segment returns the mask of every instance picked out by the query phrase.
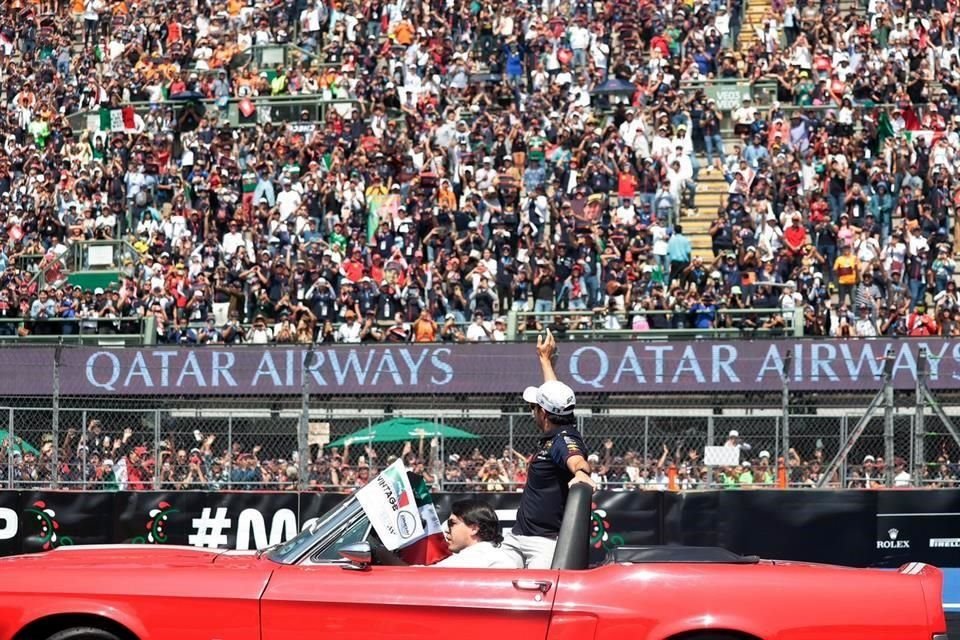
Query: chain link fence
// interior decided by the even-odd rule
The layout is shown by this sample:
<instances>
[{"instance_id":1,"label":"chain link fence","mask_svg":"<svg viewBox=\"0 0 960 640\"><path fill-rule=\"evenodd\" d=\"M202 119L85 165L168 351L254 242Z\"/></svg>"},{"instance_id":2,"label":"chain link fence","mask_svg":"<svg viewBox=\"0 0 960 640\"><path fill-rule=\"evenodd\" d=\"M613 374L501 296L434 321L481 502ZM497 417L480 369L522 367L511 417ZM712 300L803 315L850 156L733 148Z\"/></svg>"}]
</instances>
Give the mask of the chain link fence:
<instances>
[{"instance_id":1,"label":"chain link fence","mask_svg":"<svg viewBox=\"0 0 960 640\"><path fill-rule=\"evenodd\" d=\"M307 415L290 403L270 407L218 406L215 399L199 407L194 399L180 407L129 405L125 407L77 406L53 408L0 406L0 485L11 489L54 488L69 490L282 490L286 489L347 490L360 486L400 455L412 469L425 474L438 489L457 491L509 491L522 489L530 458L541 449L540 436L530 413L481 406L413 411L307 405ZM865 415L862 407L779 413L776 408L725 409L661 407L585 410L577 419L599 482L608 489L665 490L784 487L864 488L957 485L960 448L940 416L919 407L898 406L888 415L882 410L865 419L858 439L844 446ZM336 447L329 444L398 416L423 420L423 436L392 442L357 442ZM706 466L704 458L706 446L737 446L740 464L733 466ZM453 426L474 435L469 440L432 435L440 426ZM834 476L821 481L832 460L842 454Z\"/></svg>"}]
</instances>

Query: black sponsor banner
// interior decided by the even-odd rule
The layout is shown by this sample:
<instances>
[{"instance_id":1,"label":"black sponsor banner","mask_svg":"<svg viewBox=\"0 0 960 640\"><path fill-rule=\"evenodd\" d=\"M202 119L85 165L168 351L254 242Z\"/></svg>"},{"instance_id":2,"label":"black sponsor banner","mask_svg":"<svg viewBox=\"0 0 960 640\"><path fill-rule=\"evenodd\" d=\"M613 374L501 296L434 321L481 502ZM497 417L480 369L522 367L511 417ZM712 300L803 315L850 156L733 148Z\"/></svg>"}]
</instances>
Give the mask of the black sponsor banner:
<instances>
[{"instance_id":1,"label":"black sponsor banner","mask_svg":"<svg viewBox=\"0 0 960 640\"><path fill-rule=\"evenodd\" d=\"M943 490L926 492L919 495L912 491L892 491L878 494L875 539L875 552L884 566L899 566L905 562L920 561L942 566L960 567L960 491Z\"/></svg>"},{"instance_id":2,"label":"black sponsor banner","mask_svg":"<svg viewBox=\"0 0 960 640\"><path fill-rule=\"evenodd\" d=\"M592 515L591 542L591 561L601 561L608 551L617 546L630 545L653 545L665 543L666 539L663 527L664 499L667 494L660 492L602 492L595 497Z\"/></svg>"},{"instance_id":3,"label":"black sponsor banner","mask_svg":"<svg viewBox=\"0 0 960 640\"><path fill-rule=\"evenodd\" d=\"M757 555L762 557L858 566L879 566L874 547L874 525L877 492L859 491L727 491L665 495L666 541L670 543L723 547L739 553Z\"/></svg>"},{"instance_id":4,"label":"black sponsor banner","mask_svg":"<svg viewBox=\"0 0 960 640\"><path fill-rule=\"evenodd\" d=\"M24 491L20 493L20 545L23 552L35 552L68 545L101 544L114 542L114 495L109 493Z\"/></svg>"},{"instance_id":5,"label":"black sponsor banner","mask_svg":"<svg viewBox=\"0 0 960 640\"><path fill-rule=\"evenodd\" d=\"M906 562L923 561L943 567L960 567L960 491L723 491L680 494L653 492L598 492L594 499L591 534L592 561L600 562L609 550L619 545L678 544L720 546L742 553L766 557L862 566L896 567ZM181 544L211 548L255 549L289 539L305 525L336 507L346 496L334 493L137 492L97 493L38 491L0 491L0 555L39 551L69 544L134 543L160 545ZM485 499L496 509L505 529L512 527L521 496L516 493L434 494L439 517L446 518L453 502L466 498Z\"/></svg>"},{"instance_id":6,"label":"black sponsor banner","mask_svg":"<svg viewBox=\"0 0 960 640\"><path fill-rule=\"evenodd\" d=\"M0 491L0 556L16 554L21 552L22 531L23 525L20 515L20 493L13 491Z\"/></svg>"},{"instance_id":7,"label":"black sponsor banner","mask_svg":"<svg viewBox=\"0 0 960 640\"><path fill-rule=\"evenodd\" d=\"M127 492L114 494L114 542L125 543L186 545L188 541L192 519L201 512L206 494L194 492L154 492Z\"/></svg>"}]
</instances>

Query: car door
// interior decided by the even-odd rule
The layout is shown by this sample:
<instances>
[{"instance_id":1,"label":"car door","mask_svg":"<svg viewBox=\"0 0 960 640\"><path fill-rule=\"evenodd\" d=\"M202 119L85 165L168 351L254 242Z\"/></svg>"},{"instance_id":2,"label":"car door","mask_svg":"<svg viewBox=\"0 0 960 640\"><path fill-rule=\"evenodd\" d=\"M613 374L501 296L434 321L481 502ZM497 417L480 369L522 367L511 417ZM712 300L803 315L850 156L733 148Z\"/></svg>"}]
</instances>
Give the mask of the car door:
<instances>
[{"instance_id":1,"label":"car door","mask_svg":"<svg viewBox=\"0 0 960 640\"><path fill-rule=\"evenodd\" d=\"M345 568L343 564L282 565L276 569L261 599L261 627L263 640L323 639L328 640L424 640L448 635L458 640L545 639L558 579L558 572L546 570L458 569L451 568L374 566L362 571Z\"/></svg>"}]
</instances>

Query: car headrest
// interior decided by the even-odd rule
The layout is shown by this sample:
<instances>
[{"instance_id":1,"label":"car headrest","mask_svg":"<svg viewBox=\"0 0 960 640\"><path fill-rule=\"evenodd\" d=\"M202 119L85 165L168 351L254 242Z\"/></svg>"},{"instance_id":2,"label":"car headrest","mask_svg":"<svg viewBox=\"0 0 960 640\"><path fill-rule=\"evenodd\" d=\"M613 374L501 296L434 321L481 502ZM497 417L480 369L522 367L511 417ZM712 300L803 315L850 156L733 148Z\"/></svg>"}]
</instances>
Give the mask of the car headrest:
<instances>
[{"instance_id":1,"label":"car headrest","mask_svg":"<svg viewBox=\"0 0 960 640\"><path fill-rule=\"evenodd\" d=\"M557 570L580 570L587 569L589 565L589 540L591 520L592 500L592 487L583 483L579 483L570 487L566 505L551 568Z\"/></svg>"}]
</instances>

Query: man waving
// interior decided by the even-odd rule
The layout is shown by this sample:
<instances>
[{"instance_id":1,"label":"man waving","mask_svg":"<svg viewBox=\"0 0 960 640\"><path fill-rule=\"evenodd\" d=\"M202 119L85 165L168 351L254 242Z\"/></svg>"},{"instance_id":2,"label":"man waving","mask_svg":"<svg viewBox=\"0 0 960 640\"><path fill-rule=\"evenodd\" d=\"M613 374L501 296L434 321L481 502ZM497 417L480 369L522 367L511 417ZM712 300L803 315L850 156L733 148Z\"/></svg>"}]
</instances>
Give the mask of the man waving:
<instances>
[{"instance_id":1,"label":"man waving","mask_svg":"<svg viewBox=\"0 0 960 640\"><path fill-rule=\"evenodd\" d=\"M522 398L529 404L538 429L541 433L538 449L530 461L527 480L518 510L516 524L503 541L503 549L518 554L527 568L547 569L551 566L570 485L583 482L596 489L587 459L588 453L582 437L576 428L574 392L569 386L557 380L553 365L556 347L552 333L548 330L545 337L538 337L537 350L545 383L537 387L527 387Z\"/></svg>"}]
</instances>

